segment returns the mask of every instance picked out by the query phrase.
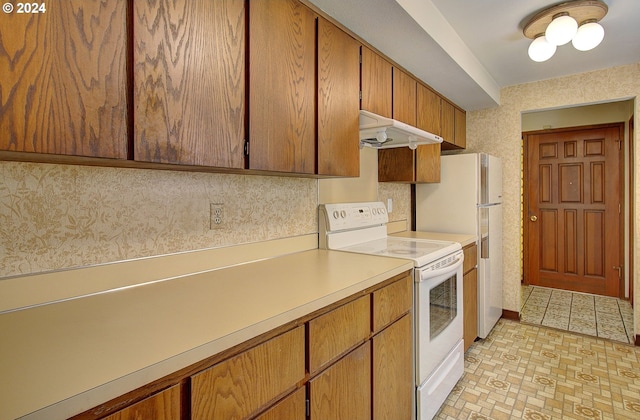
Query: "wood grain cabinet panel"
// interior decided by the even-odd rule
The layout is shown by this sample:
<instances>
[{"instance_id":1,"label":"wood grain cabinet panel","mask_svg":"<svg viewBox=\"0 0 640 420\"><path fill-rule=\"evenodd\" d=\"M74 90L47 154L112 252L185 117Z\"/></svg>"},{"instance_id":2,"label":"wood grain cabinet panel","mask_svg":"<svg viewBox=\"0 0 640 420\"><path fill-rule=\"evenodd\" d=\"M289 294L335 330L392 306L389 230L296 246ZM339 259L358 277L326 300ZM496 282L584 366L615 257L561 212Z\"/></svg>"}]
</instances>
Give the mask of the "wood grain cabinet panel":
<instances>
[{"instance_id":1,"label":"wood grain cabinet panel","mask_svg":"<svg viewBox=\"0 0 640 420\"><path fill-rule=\"evenodd\" d=\"M388 61L368 48L363 46L362 51L361 78L362 97L360 107L363 109L388 118L392 118L392 72L393 67Z\"/></svg>"},{"instance_id":2,"label":"wood grain cabinet panel","mask_svg":"<svg viewBox=\"0 0 640 420\"><path fill-rule=\"evenodd\" d=\"M358 142L359 134L360 43L324 18L318 18L318 152L318 175L357 177L360 173L359 168L360 151Z\"/></svg>"},{"instance_id":3,"label":"wood grain cabinet panel","mask_svg":"<svg viewBox=\"0 0 640 420\"><path fill-rule=\"evenodd\" d=\"M471 244L463 248L464 255L463 270L463 328L464 348L465 352L473 343L477 337L478 329L478 297L477 274L477 244Z\"/></svg>"},{"instance_id":4,"label":"wood grain cabinet panel","mask_svg":"<svg viewBox=\"0 0 640 420\"><path fill-rule=\"evenodd\" d=\"M400 121L415 127L416 125L416 109L417 104L416 99L417 87L417 83L415 79L406 73L396 68L393 68L393 118Z\"/></svg>"},{"instance_id":5,"label":"wood grain cabinet panel","mask_svg":"<svg viewBox=\"0 0 640 420\"><path fill-rule=\"evenodd\" d=\"M301 388L296 391L269 409L261 415L255 418L255 420L306 420L306 392L305 388Z\"/></svg>"},{"instance_id":6,"label":"wood grain cabinet panel","mask_svg":"<svg viewBox=\"0 0 640 420\"><path fill-rule=\"evenodd\" d=\"M455 138L454 136L456 146L463 149L466 148L466 113L458 108L455 108L454 113L454 126Z\"/></svg>"},{"instance_id":7,"label":"wood grain cabinet panel","mask_svg":"<svg viewBox=\"0 0 640 420\"><path fill-rule=\"evenodd\" d=\"M133 2L133 38L135 126L134 131L134 158L138 161L244 169L245 72L245 2L240 0L159 2L147 0Z\"/></svg>"},{"instance_id":8,"label":"wood grain cabinet panel","mask_svg":"<svg viewBox=\"0 0 640 420\"><path fill-rule=\"evenodd\" d=\"M441 118L442 98L435 92L421 84L417 84L417 121L416 126L421 129L439 136L441 136Z\"/></svg>"},{"instance_id":9,"label":"wood grain cabinet panel","mask_svg":"<svg viewBox=\"0 0 640 420\"><path fill-rule=\"evenodd\" d=\"M413 304L413 280L410 275L383 288L373 292L373 332L376 333L399 318L410 310Z\"/></svg>"},{"instance_id":10,"label":"wood grain cabinet panel","mask_svg":"<svg viewBox=\"0 0 640 420\"><path fill-rule=\"evenodd\" d=\"M175 385L126 408L103 418L103 420L138 420L143 419L166 420L181 420L181 398L180 385Z\"/></svg>"},{"instance_id":11,"label":"wood grain cabinet panel","mask_svg":"<svg viewBox=\"0 0 640 420\"><path fill-rule=\"evenodd\" d=\"M442 144L442 149L454 150L458 150L466 148L466 113L451 103L443 99L441 113L442 136L444 140Z\"/></svg>"},{"instance_id":12,"label":"wood grain cabinet panel","mask_svg":"<svg viewBox=\"0 0 640 420\"><path fill-rule=\"evenodd\" d=\"M368 341L351 352L309 382L310 412L309 420L345 419L354 420L371 420L371 342Z\"/></svg>"},{"instance_id":13,"label":"wood grain cabinet panel","mask_svg":"<svg viewBox=\"0 0 640 420\"><path fill-rule=\"evenodd\" d=\"M206 419L243 419L247 418L289 391L294 389L297 383L305 379L305 327L300 326L199 373L192 376L192 416L193 420Z\"/></svg>"},{"instance_id":14,"label":"wood grain cabinet panel","mask_svg":"<svg viewBox=\"0 0 640 420\"><path fill-rule=\"evenodd\" d=\"M412 319L410 314L406 314L396 322L373 337L373 374L373 419L378 420L411 420L414 409L412 396L414 392L413 372Z\"/></svg>"},{"instance_id":15,"label":"wood grain cabinet panel","mask_svg":"<svg viewBox=\"0 0 640 420\"><path fill-rule=\"evenodd\" d=\"M370 332L370 297L367 295L339 307L310 321L308 326L309 346L308 351L309 371L312 375L352 348L368 339Z\"/></svg>"},{"instance_id":16,"label":"wood grain cabinet panel","mask_svg":"<svg viewBox=\"0 0 640 420\"><path fill-rule=\"evenodd\" d=\"M128 149L126 76L127 58L126 2L114 0L71 2L67 1L47 3L46 13L0 13L0 90L2 98L2 111L0 115L0 150L51 154L126 159Z\"/></svg>"},{"instance_id":17,"label":"wood grain cabinet panel","mask_svg":"<svg viewBox=\"0 0 640 420\"><path fill-rule=\"evenodd\" d=\"M249 34L249 132L250 144L249 169L294 173L316 174L316 16L310 9L295 0L263 1L249 1Z\"/></svg>"}]
</instances>

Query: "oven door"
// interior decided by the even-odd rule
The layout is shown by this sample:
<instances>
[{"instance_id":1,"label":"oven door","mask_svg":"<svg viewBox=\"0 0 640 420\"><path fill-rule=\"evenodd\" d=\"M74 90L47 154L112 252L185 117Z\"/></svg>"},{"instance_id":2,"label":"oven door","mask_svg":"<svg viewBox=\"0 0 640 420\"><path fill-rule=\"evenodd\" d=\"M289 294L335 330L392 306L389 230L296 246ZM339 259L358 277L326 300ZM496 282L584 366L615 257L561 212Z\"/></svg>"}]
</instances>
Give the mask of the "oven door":
<instances>
[{"instance_id":1,"label":"oven door","mask_svg":"<svg viewBox=\"0 0 640 420\"><path fill-rule=\"evenodd\" d=\"M426 266L415 270L416 280L415 306L416 310L416 385L422 384L446 358L463 337L462 279L463 275L462 268L463 256L462 250Z\"/></svg>"}]
</instances>

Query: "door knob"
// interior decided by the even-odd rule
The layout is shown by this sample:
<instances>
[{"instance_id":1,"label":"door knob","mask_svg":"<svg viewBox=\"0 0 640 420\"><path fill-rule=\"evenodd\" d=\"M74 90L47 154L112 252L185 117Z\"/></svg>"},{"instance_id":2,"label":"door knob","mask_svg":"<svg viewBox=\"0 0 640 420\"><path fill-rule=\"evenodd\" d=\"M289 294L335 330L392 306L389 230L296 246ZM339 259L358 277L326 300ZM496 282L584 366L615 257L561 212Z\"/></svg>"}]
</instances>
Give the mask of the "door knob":
<instances>
[{"instance_id":1,"label":"door knob","mask_svg":"<svg viewBox=\"0 0 640 420\"><path fill-rule=\"evenodd\" d=\"M537 216L533 215L530 217L530 220L533 222L537 221Z\"/></svg>"}]
</instances>

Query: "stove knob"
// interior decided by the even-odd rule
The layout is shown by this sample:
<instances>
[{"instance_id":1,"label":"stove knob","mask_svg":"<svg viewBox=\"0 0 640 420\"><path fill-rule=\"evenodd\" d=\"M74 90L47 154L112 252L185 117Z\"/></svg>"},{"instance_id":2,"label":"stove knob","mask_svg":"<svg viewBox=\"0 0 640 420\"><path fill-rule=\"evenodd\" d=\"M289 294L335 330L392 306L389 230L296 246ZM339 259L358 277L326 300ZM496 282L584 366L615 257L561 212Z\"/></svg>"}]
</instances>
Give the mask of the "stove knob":
<instances>
[{"instance_id":1,"label":"stove knob","mask_svg":"<svg viewBox=\"0 0 640 420\"><path fill-rule=\"evenodd\" d=\"M339 215L339 213L337 210L333 212L333 215L334 219L338 219Z\"/></svg>"},{"instance_id":2,"label":"stove knob","mask_svg":"<svg viewBox=\"0 0 640 420\"><path fill-rule=\"evenodd\" d=\"M345 210L342 210L340 213L340 215L342 218L346 218L346 216L347 214Z\"/></svg>"}]
</instances>

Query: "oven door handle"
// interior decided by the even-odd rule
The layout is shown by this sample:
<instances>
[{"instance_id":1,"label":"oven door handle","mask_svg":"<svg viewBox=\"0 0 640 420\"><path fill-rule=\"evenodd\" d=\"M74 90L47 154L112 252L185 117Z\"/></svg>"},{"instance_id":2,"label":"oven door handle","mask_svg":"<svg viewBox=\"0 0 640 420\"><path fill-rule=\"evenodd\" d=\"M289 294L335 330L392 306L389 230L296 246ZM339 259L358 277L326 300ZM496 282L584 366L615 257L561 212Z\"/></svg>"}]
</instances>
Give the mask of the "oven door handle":
<instances>
[{"instance_id":1,"label":"oven door handle","mask_svg":"<svg viewBox=\"0 0 640 420\"><path fill-rule=\"evenodd\" d=\"M460 252L460 256L450 264L444 267L435 270L423 271L420 273L420 277L421 281L427 278L431 278L436 277L448 272L455 272L463 263L464 258L464 254Z\"/></svg>"}]
</instances>

